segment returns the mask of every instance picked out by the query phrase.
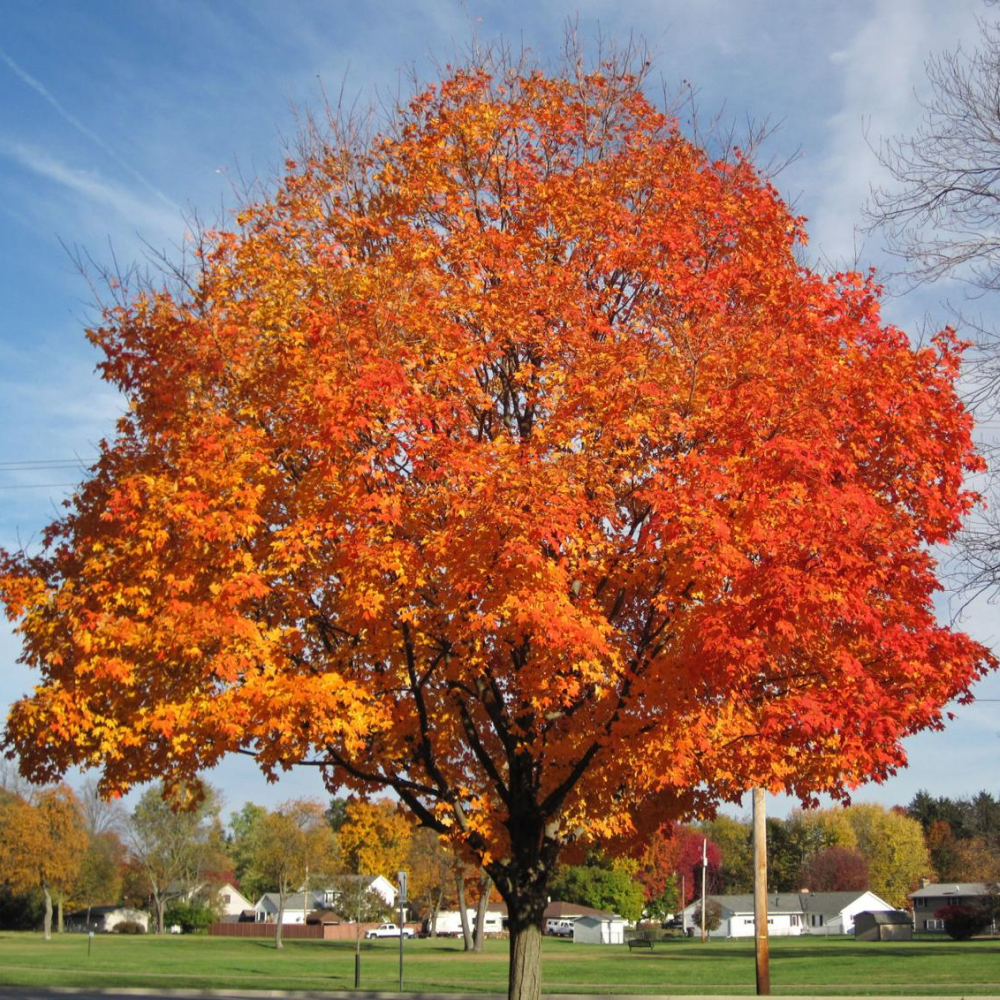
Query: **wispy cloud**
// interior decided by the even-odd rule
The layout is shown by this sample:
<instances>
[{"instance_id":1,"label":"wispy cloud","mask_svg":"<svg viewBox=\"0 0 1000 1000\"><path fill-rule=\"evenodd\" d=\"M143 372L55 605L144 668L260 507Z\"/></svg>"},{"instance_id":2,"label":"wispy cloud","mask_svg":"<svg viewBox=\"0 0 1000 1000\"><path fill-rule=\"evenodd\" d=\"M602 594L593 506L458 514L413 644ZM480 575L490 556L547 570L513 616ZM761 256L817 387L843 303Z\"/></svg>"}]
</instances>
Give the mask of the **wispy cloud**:
<instances>
[{"instance_id":1,"label":"wispy cloud","mask_svg":"<svg viewBox=\"0 0 1000 1000\"><path fill-rule=\"evenodd\" d=\"M881 137L914 133L923 113L917 96L927 89L925 63L931 52L954 48L963 34L976 26L969 14L970 0L957 1L947 7L925 3L901 4L880 3L873 6L870 17L860 25L849 45L829 55L830 68L840 79L840 109L826 122L826 147L813 183L823 192L809 226L815 238L814 250L836 266L852 265L856 251L863 259L879 248L855 229L872 183L892 182L880 167L869 143L877 144Z\"/></svg>"},{"instance_id":2,"label":"wispy cloud","mask_svg":"<svg viewBox=\"0 0 1000 1000\"><path fill-rule=\"evenodd\" d=\"M37 79L29 74L4 51L0 48L0 58L17 77L38 94L71 126L94 143L103 151L119 166L134 178L166 205L177 211L178 206L129 163L107 142L61 104L59 100Z\"/></svg>"},{"instance_id":3,"label":"wispy cloud","mask_svg":"<svg viewBox=\"0 0 1000 1000\"><path fill-rule=\"evenodd\" d=\"M104 209L110 209L124 221L145 236L159 235L178 236L181 229L181 212L176 206L162 207L124 187L101 177L92 171L86 171L67 165L46 152L28 144L0 140L0 154L13 160L36 175L46 179Z\"/></svg>"}]
</instances>

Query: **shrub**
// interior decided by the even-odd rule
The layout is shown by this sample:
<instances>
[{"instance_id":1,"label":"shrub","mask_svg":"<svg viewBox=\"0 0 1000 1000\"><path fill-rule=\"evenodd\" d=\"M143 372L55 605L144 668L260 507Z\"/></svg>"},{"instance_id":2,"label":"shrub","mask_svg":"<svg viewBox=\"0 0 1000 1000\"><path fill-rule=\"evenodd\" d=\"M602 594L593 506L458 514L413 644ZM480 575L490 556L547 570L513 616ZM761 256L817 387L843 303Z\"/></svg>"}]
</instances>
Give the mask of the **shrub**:
<instances>
[{"instance_id":1,"label":"shrub","mask_svg":"<svg viewBox=\"0 0 1000 1000\"><path fill-rule=\"evenodd\" d=\"M944 920L945 931L955 940L966 940L985 929L990 924L990 913L984 909L958 904L943 907L936 911L935 917Z\"/></svg>"},{"instance_id":2,"label":"shrub","mask_svg":"<svg viewBox=\"0 0 1000 1000\"><path fill-rule=\"evenodd\" d=\"M166 908L164 915L164 926L169 928L174 925L179 925L183 933L204 933L215 919L213 912L209 907L196 904L176 903Z\"/></svg>"},{"instance_id":3,"label":"shrub","mask_svg":"<svg viewBox=\"0 0 1000 1000\"><path fill-rule=\"evenodd\" d=\"M113 926L112 931L119 934L142 934L146 933L146 929L141 922L131 920L120 921Z\"/></svg>"}]
</instances>

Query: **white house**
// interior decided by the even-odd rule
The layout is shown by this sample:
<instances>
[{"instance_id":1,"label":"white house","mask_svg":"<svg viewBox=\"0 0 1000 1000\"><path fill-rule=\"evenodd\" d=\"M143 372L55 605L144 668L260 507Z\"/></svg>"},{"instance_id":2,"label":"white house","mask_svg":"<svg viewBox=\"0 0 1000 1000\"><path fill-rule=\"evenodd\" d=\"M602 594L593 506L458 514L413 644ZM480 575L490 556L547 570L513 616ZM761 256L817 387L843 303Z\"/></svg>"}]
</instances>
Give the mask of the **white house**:
<instances>
[{"instance_id":1,"label":"white house","mask_svg":"<svg viewBox=\"0 0 1000 1000\"><path fill-rule=\"evenodd\" d=\"M282 923L289 924L305 923L307 915L315 910L326 909L338 910L343 889L335 885L328 888L287 894ZM396 887L388 880L382 876L360 875L345 875L336 877L342 886L346 883L358 883L363 889L372 891L384 900L388 908L393 906L396 896ZM279 893L267 892L253 907L256 921L276 922L279 906Z\"/></svg>"},{"instance_id":2,"label":"white house","mask_svg":"<svg viewBox=\"0 0 1000 1000\"><path fill-rule=\"evenodd\" d=\"M611 914L582 915L573 922L573 942L589 944L624 944L624 933L627 922L620 916Z\"/></svg>"},{"instance_id":3,"label":"white house","mask_svg":"<svg viewBox=\"0 0 1000 1000\"><path fill-rule=\"evenodd\" d=\"M242 894L232 883L226 882L216 890L214 906L223 922L235 922L245 913L254 909L253 903Z\"/></svg>"},{"instance_id":4,"label":"white house","mask_svg":"<svg viewBox=\"0 0 1000 1000\"><path fill-rule=\"evenodd\" d=\"M308 913L324 908L324 892L311 890L306 892L290 893L286 896L282 920L282 924L304 924ZM276 891L263 894L253 908L256 921L276 923L279 910L280 895Z\"/></svg>"},{"instance_id":5,"label":"white house","mask_svg":"<svg viewBox=\"0 0 1000 1000\"><path fill-rule=\"evenodd\" d=\"M150 916L148 912L125 906L111 905L109 906L97 906L69 913L65 917L65 925L67 930L77 931L114 932L118 925L124 923L132 923L140 925L145 932L149 930Z\"/></svg>"},{"instance_id":6,"label":"white house","mask_svg":"<svg viewBox=\"0 0 1000 1000\"><path fill-rule=\"evenodd\" d=\"M363 890L376 892L382 899L388 907L393 907L395 903L397 890L395 885L382 875L341 875L337 877L337 882L343 884L358 884ZM341 894L341 890L334 886L323 890L323 904L328 908L335 908Z\"/></svg>"},{"instance_id":7,"label":"white house","mask_svg":"<svg viewBox=\"0 0 1000 1000\"><path fill-rule=\"evenodd\" d=\"M770 936L796 936L806 934L854 934L854 915L864 911L893 911L892 906L870 891L828 892L776 893L768 895L768 932ZM708 896L722 908L722 920L719 928L709 933L714 937L753 937L755 924L753 894ZM683 912L685 927L696 927L693 914L700 906L700 900L695 900Z\"/></svg>"}]
</instances>

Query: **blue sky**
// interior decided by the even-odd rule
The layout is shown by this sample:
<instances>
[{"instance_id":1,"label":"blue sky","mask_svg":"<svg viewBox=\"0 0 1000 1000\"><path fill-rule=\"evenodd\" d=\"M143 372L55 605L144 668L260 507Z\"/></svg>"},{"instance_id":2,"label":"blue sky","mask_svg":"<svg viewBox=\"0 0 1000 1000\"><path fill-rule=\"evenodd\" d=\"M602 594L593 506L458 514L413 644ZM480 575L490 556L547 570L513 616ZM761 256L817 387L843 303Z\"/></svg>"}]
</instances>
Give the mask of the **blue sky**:
<instances>
[{"instance_id":1,"label":"blue sky","mask_svg":"<svg viewBox=\"0 0 1000 1000\"><path fill-rule=\"evenodd\" d=\"M979 0L813 3L674 0L592 0L575 6L541 0L504 2L285 0L147 0L137 2L51 0L6 5L0 55L0 544L10 548L37 538L112 425L122 403L93 373L96 357L83 336L94 296L72 262L74 249L105 265L131 266L150 248L177 256L192 216L219 222L236 204L241 178L272 179L303 112L321 105L322 91L365 103L410 93L412 75L426 82L442 64L459 60L473 39L528 47L543 63L558 61L569 21L590 48L599 35L621 42L641 37L653 52L654 78L674 93L682 79L694 84L703 116L781 124L767 151L780 160L800 151L775 183L810 221L808 259L834 266L884 262L878 238L859 233L861 204L881 172L866 138L911 132L919 121L925 59L933 52L976 43ZM1000 793L999 705L986 701L959 709L944 733L925 734L908 741L912 767L884 786L860 789L855 799L905 804L920 787L937 794ZM270 788L241 760L210 774L234 809L249 799L267 804L323 791L313 770L294 772ZM886 299L886 318L910 331L946 322L945 287ZM0 625L0 705L30 689L31 675L16 665L17 643L7 626ZM984 605L970 609L963 626L996 647L995 610ZM1000 678L991 677L978 689L982 698L1000 698Z\"/></svg>"}]
</instances>

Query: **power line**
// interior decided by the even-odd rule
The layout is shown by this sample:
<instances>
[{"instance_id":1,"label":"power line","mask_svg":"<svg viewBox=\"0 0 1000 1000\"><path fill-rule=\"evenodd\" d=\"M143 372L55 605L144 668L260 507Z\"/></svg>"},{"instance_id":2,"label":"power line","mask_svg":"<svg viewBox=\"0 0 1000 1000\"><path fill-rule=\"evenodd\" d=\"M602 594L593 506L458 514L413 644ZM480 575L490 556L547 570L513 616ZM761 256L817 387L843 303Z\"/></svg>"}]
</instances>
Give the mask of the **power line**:
<instances>
[{"instance_id":1,"label":"power line","mask_svg":"<svg viewBox=\"0 0 1000 1000\"><path fill-rule=\"evenodd\" d=\"M51 460L27 460L0 462L0 472L29 471L65 468L69 467L87 469L87 462L82 459L53 459Z\"/></svg>"},{"instance_id":2,"label":"power line","mask_svg":"<svg viewBox=\"0 0 1000 1000\"><path fill-rule=\"evenodd\" d=\"M79 481L69 483L37 484L26 484L6 485L0 484L0 490L20 490L43 489L48 489L70 487L75 487L80 485Z\"/></svg>"}]
</instances>

